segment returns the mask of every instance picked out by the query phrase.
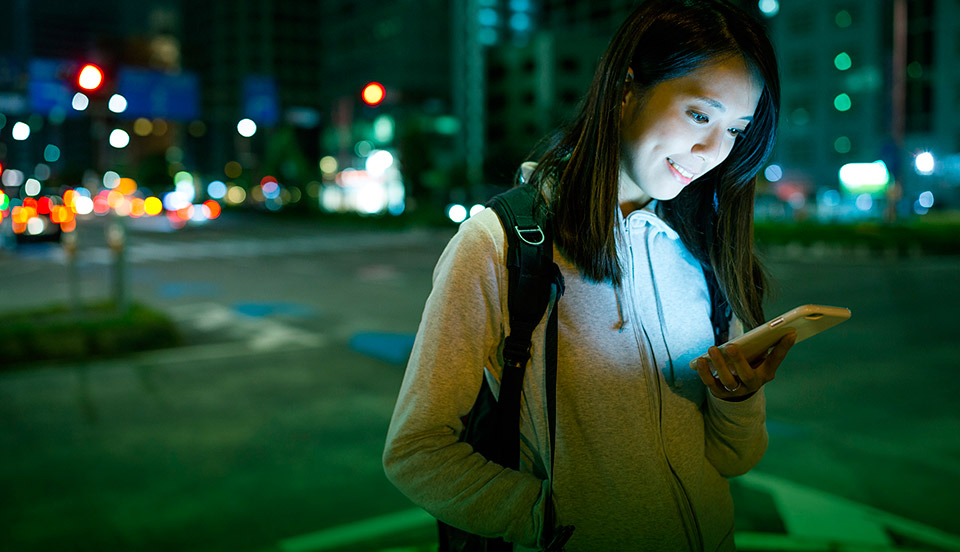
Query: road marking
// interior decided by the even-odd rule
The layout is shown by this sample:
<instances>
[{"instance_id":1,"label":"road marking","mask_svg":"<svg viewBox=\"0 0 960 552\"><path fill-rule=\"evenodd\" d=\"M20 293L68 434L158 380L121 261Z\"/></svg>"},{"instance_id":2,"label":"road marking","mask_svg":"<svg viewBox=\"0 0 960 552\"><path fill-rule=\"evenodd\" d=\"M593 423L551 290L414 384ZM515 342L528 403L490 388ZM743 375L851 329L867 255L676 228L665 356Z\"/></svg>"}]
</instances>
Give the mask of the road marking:
<instances>
[{"instance_id":1,"label":"road marking","mask_svg":"<svg viewBox=\"0 0 960 552\"><path fill-rule=\"evenodd\" d=\"M174 306L169 309L170 314L180 323L202 331L222 330L230 336L244 343L251 351L264 352L292 348L315 348L324 346L327 341L326 336L283 323L274 319L246 316L216 303L200 303Z\"/></svg>"},{"instance_id":2,"label":"road marking","mask_svg":"<svg viewBox=\"0 0 960 552\"><path fill-rule=\"evenodd\" d=\"M361 332L350 337L349 344L350 348L355 351L396 365L406 365L415 340L415 334L406 334L375 332Z\"/></svg>"},{"instance_id":3,"label":"road marking","mask_svg":"<svg viewBox=\"0 0 960 552\"><path fill-rule=\"evenodd\" d=\"M291 237L280 239L232 239L212 241L172 242L137 239L132 239L128 242L126 260L132 264L172 261L183 259L211 259L291 255L346 251L352 252L366 250L420 245L439 233L421 230L409 230L393 233L321 234ZM81 265L105 265L114 263L114 255L109 248L101 246L81 247L76 257ZM34 257L64 263L66 258L61 247L39 251Z\"/></svg>"},{"instance_id":4,"label":"road marking","mask_svg":"<svg viewBox=\"0 0 960 552\"><path fill-rule=\"evenodd\" d=\"M941 550L947 552L960 552L960 537L920 523L784 479L758 472L750 472L735 481L772 496L789 534L741 532L734 535L737 548L744 551L784 552L791 551L814 552L875 552L907 550L894 545L886 529L922 545L924 550ZM436 520L423 510L415 508L330 528L281 541L277 548L284 552L320 552L358 544L413 530L425 529L434 524Z\"/></svg>"},{"instance_id":5,"label":"road marking","mask_svg":"<svg viewBox=\"0 0 960 552\"><path fill-rule=\"evenodd\" d=\"M436 519L422 509L416 508L388 514L322 530L312 533L284 540L278 543L278 548L284 552L316 552L336 549L346 546L388 536L409 530L427 527L436 523Z\"/></svg>"},{"instance_id":6,"label":"road marking","mask_svg":"<svg viewBox=\"0 0 960 552\"><path fill-rule=\"evenodd\" d=\"M789 480L758 472L750 472L736 479L738 483L771 494L788 533L786 540L755 533L737 534L736 541L738 548L745 550L798 550L791 544L787 546L787 541L805 543L805 550L864 550L863 546L896 549L888 531L943 551L960 552L960 537L927 525L825 492L795 483ZM784 547L773 547L773 541L781 542ZM826 548L811 548L811 546L826 546Z\"/></svg>"}]
</instances>

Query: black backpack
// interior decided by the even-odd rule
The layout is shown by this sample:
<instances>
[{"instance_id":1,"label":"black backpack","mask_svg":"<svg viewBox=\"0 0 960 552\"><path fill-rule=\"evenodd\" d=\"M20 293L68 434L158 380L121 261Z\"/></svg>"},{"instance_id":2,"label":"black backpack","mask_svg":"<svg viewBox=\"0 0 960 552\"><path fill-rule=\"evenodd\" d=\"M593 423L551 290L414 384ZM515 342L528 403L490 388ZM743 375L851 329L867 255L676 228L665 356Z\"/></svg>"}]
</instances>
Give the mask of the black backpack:
<instances>
[{"instance_id":1,"label":"black backpack","mask_svg":"<svg viewBox=\"0 0 960 552\"><path fill-rule=\"evenodd\" d=\"M505 230L507 243L508 299L510 334L504 341L504 364L498 401L484 378L477 399L464 421L464 429L459 439L470 444L487 459L508 468L519 469L519 426L521 393L524 373L530 354L532 334L546 312L551 295L555 295L554 304L547 323L545 346L545 376L548 412L551 465L554 457L556 410L557 319L558 303L565 287L559 268L553 260L552 228L550 222L536 212L536 187L525 183L491 199L486 205L496 212ZM511 552L514 546L500 538L481 537L450 526L438 520L439 544L438 552ZM730 309L711 270L704 266L712 307L712 319L716 344L723 344L728 338ZM546 552L560 552L573 531L572 525L555 528ZM547 502L545 526L551 529L555 526L551 500Z\"/></svg>"}]
</instances>

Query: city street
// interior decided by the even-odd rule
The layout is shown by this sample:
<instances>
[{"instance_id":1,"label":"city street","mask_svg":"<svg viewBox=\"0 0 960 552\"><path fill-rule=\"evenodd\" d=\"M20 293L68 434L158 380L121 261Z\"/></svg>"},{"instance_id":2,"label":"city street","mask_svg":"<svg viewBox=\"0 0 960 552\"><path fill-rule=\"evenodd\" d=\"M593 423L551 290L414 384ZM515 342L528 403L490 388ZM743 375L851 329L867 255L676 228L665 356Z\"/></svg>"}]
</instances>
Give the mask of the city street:
<instances>
[{"instance_id":1,"label":"city street","mask_svg":"<svg viewBox=\"0 0 960 552\"><path fill-rule=\"evenodd\" d=\"M0 549L13 551L100 550L262 551L273 550L428 550L435 526L386 481L380 461L384 436L436 260L453 230L361 230L265 216L227 214L209 226L168 233L141 224L128 229L127 254L131 297L170 314L185 333L185 346L113 360L75 364L57 363L0 371ZM767 389L770 448L755 471L733 481L741 550L802 550L846 542L882 549L960 550L960 421L955 314L960 307L960 257L811 256L798 249L771 250L766 262L780 289L766 309L771 316L806 302L844 306L854 312L850 321L797 347ZM0 313L67 301L69 287L63 251L53 243L0 251ZM81 223L79 266L81 293L85 300L107 299L111 290L112 258L103 238L103 219Z\"/></svg>"}]
</instances>

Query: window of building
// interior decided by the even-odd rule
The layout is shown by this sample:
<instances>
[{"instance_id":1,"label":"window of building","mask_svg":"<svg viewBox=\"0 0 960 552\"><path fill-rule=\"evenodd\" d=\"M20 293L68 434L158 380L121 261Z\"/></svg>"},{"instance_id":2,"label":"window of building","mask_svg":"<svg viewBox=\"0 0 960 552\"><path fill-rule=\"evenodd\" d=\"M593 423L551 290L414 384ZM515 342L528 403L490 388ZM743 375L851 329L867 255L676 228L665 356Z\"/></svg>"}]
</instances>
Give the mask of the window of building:
<instances>
[{"instance_id":1,"label":"window of building","mask_svg":"<svg viewBox=\"0 0 960 552\"><path fill-rule=\"evenodd\" d=\"M570 105L576 104L579 100L579 94L569 89L565 89L560 91L560 100L563 104ZM960 105L960 92L958 92L958 105Z\"/></svg>"},{"instance_id":2,"label":"window of building","mask_svg":"<svg viewBox=\"0 0 960 552\"><path fill-rule=\"evenodd\" d=\"M813 75L814 70L813 58L807 53L801 53L791 56L788 61L787 69L791 77L796 78L808 78Z\"/></svg>"},{"instance_id":3,"label":"window of building","mask_svg":"<svg viewBox=\"0 0 960 552\"><path fill-rule=\"evenodd\" d=\"M790 33L794 35L809 35L815 28L815 21L814 17L818 10L807 9L809 10L800 9L787 19L787 27Z\"/></svg>"},{"instance_id":4,"label":"window of building","mask_svg":"<svg viewBox=\"0 0 960 552\"><path fill-rule=\"evenodd\" d=\"M570 57L565 57L560 60L560 67L563 72L570 73L577 73L580 69L580 64L578 60L574 58Z\"/></svg>"},{"instance_id":5,"label":"window of building","mask_svg":"<svg viewBox=\"0 0 960 552\"><path fill-rule=\"evenodd\" d=\"M812 163L814 159L813 145L810 140L802 139L794 139L789 142L785 153L791 164L800 165L808 165Z\"/></svg>"}]
</instances>

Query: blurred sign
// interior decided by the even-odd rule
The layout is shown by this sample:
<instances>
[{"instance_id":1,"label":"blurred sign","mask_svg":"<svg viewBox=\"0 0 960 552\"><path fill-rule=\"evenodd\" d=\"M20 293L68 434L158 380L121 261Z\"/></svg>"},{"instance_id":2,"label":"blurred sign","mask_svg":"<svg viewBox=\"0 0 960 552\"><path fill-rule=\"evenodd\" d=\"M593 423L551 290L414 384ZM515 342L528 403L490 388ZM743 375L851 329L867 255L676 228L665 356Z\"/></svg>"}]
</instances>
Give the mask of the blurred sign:
<instances>
[{"instance_id":1,"label":"blurred sign","mask_svg":"<svg viewBox=\"0 0 960 552\"><path fill-rule=\"evenodd\" d=\"M29 111L48 116L52 111L57 110L69 115L77 115L71 104L74 92L69 84L72 73L76 68L76 63L68 61L53 59L34 58L29 61L28 69L29 77L27 92Z\"/></svg>"},{"instance_id":2,"label":"blurred sign","mask_svg":"<svg viewBox=\"0 0 960 552\"><path fill-rule=\"evenodd\" d=\"M258 125L273 126L278 122L280 114L275 82L272 77L267 76L247 75L243 81L243 116L254 120Z\"/></svg>"},{"instance_id":3,"label":"blurred sign","mask_svg":"<svg viewBox=\"0 0 960 552\"><path fill-rule=\"evenodd\" d=\"M27 100L23 95L15 93L5 93L0 93L0 113L11 114L15 115L25 113L27 110Z\"/></svg>"},{"instance_id":4,"label":"blurred sign","mask_svg":"<svg viewBox=\"0 0 960 552\"><path fill-rule=\"evenodd\" d=\"M176 75L172 75L153 70L124 67L119 70L117 77L117 92L127 100L127 109L122 113L123 118L160 117L176 120L191 120L199 117L199 87L196 75L186 72Z\"/></svg>"},{"instance_id":5,"label":"blurred sign","mask_svg":"<svg viewBox=\"0 0 960 552\"><path fill-rule=\"evenodd\" d=\"M848 192L856 194L868 193L875 194L884 192L890 182L891 177L886 165L883 161L876 161L872 163L850 163L843 165L839 171L839 178L841 186Z\"/></svg>"}]
</instances>

